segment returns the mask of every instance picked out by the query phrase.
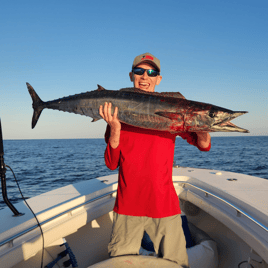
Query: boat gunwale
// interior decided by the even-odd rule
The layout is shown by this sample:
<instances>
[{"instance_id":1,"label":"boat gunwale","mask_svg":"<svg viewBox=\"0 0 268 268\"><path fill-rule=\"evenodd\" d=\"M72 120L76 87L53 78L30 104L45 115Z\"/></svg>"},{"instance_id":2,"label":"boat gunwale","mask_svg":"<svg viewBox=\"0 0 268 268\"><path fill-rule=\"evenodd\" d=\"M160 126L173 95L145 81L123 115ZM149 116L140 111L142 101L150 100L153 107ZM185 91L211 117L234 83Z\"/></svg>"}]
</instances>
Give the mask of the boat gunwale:
<instances>
[{"instance_id":1,"label":"boat gunwale","mask_svg":"<svg viewBox=\"0 0 268 268\"><path fill-rule=\"evenodd\" d=\"M232 203L216 194L214 194L207 190L193 184L186 181L181 181L175 180L174 179L173 184L177 184L175 187L179 187L177 185L178 185L184 189L185 189L185 185L188 185L201 191L205 193L205 196L210 195L231 207L246 217L252 222L256 224L260 227L267 232L268 232L268 227L247 213L237 206L233 204ZM82 203L78 205L68 209L43 221L39 223L41 224L39 225L43 225L68 213L76 209L96 201L108 196L112 196L117 190L117 189L114 190L109 192L93 198ZM19 233L0 242L0 247L18 238L39 227L38 224L36 224Z\"/></svg>"},{"instance_id":2,"label":"boat gunwale","mask_svg":"<svg viewBox=\"0 0 268 268\"><path fill-rule=\"evenodd\" d=\"M47 223L64 215L76 209L91 203L99 200L105 197L109 196L113 197L111 196L118 190L114 190L109 192L93 198L76 206L75 206L60 213L45 220L41 222L40 222L40 226L41 226ZM12 241L40 227L39 226L38 224L36 224L32 226L23 231L18 233L15 235L4 240L5 241L0 241L0 247L11 242Z\"/></svg>"},{"instance_id":3,"label":"boat gunwale","mask_svg":"<svg viewBox=\"0 0 268 268\"><path fill-rule=\"evenodd\" d=\"M224 198L212 193L209 191L202 188L198 186L196 186L191 183L184 181L173 181L174 183L178 183L184 189L186 184L201 191L205 193L205 196L210 195L214 197L224 203L236 210L238 212L247 217L248 219L256 224L267 232L268 232L268 226L265 225L241 209L237 206L233 204L225 199Z\"/></svg>"}]
</instances>

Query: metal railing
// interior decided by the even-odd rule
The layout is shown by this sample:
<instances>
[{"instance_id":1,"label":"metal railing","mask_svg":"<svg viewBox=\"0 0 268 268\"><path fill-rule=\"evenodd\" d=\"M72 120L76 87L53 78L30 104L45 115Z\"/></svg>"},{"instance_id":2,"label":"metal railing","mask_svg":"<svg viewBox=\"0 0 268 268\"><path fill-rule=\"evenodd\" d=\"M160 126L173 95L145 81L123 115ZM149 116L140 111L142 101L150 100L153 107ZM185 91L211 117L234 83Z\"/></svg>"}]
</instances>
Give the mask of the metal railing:
<instances>
[{"instance_id":1,"label":"metal railing","mask_svg":"<svg viewBox=\"0 0 268 268\"><path fill-rule=\"evenodd\" d=\"M206 190L192 184L184 181L173 181L173 183L177 183L181 185L184 189L186 184L205 193L206 198L207 197L210 195L231 207L235 209L236 210L238 215L239 215L239 213L243 215L253 222L259 226L267 232L268 232L268 227L263 224L241 209L235 205L233 204L221 197Z\"/></svg>"}]
</instances>

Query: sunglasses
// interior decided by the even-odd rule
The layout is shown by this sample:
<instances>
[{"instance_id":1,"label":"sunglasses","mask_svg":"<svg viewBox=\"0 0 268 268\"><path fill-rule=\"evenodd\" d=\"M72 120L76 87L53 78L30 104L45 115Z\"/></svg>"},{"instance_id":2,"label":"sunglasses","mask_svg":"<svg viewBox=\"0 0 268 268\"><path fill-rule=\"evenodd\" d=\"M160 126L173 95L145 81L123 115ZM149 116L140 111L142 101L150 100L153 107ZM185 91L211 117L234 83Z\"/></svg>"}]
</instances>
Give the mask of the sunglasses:
<instances>
[{"instance_id":1,"label":"sunglasses","mask_svg":"<svg viewBox=\"0 0 268 268\"><path fill-rule=\"evenodd\" d=\"M159 73L159 72L153 69L149 69L137 68L133 68L132 71L134 74L139 75L143 75L146 70L148 76L151 77L155 77L160 74Z\"/></svg>"}]
</instances>

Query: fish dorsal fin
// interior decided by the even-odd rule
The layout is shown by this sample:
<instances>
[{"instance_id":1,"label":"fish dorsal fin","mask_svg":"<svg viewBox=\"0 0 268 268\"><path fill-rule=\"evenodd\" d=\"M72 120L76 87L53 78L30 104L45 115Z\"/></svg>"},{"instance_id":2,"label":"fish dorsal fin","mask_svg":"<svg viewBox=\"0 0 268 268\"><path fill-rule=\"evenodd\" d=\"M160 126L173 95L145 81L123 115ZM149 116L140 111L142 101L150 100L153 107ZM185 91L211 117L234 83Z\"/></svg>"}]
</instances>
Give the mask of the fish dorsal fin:
<instances>
[{"instance_id":1,"label":"fish dorsal fin","mask_svg":"<svg viewBox=\"0 0 268 268\"><path fill-rule=\"evenodd\" d=\"M97 84L98 88L97 90L100 91L107 90L101 86Z\"/></svg>"},{"instance_id":2,"label":"fish dorsal fin","mask_svg":"<svg viewBox=\"0 0 268 268\"><path fill-rule=\"evenodd\" d=\"M172 98L178 98L185 99L185 97L179 92L160 92L162 93L154 92L147 92L143 90L137 88L131 87L133 88L124 88L120 89L120 91L131 92L139 93L155 96L167 97Z\"/></svg>"}]
</instances>

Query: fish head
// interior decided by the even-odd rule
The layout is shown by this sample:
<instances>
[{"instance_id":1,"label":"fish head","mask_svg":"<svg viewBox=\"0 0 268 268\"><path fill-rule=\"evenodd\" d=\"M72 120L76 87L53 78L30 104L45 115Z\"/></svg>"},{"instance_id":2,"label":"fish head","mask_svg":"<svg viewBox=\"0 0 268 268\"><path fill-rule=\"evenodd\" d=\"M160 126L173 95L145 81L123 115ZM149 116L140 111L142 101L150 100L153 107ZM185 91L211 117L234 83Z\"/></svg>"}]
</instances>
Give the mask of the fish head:
<instances>
[{"instance_id":1,"label":"fish head","mask_svg":"<svg viewBox=\"0 0 268 268\"><path fill-rule=\"evenodd\" d=\"M199 132L197 131L218 132L237 132L248 133L249 131L245 129L239 127L230 122L233 119L248 112L243 111L234 111L211 105L200 107L194 109L189 109L186 114L185 119L185 127L187 131L194 131Z\"/></svg>"}]
</instances>

